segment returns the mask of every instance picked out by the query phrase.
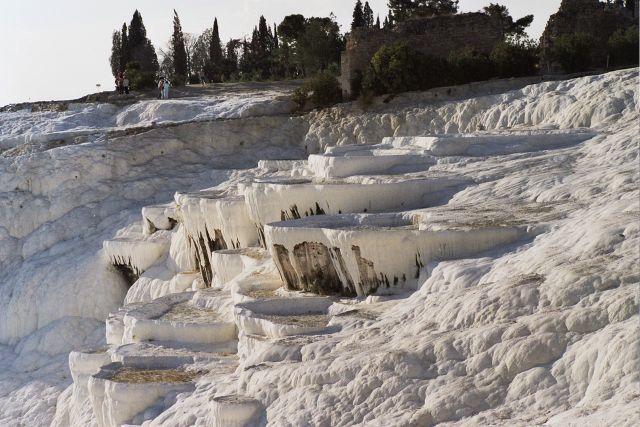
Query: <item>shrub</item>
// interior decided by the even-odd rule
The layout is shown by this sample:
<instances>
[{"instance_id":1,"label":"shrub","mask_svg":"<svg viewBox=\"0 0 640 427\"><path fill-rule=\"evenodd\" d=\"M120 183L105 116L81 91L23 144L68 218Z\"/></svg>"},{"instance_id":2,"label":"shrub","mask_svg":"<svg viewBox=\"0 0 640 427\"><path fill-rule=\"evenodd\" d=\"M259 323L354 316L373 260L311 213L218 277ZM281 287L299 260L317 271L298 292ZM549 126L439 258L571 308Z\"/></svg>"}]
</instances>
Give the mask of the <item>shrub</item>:
<instances>
[{"instance_id":1,"label":"shrub","mask_svg":"<svg viewBox=\"0 0 640 427\"><path fill-rule=\"evenodd\" d=\"M450 67L451 73L456 84L462 84L470 82L486 80L496 75L494 66L488 55L480 54L468 48L459 51L451 52L448 58L448 62Z\"/></svg>"},{"instance_id":2,"label":"shrub","mask_svg":"<svg viewBox=\"0 0 640 427\"><path fill-rule=\"evenodd\" d=\"M309 81L307 83L308 88L311 93L310 98L313 104L317 107L325 107L333 105L341 101L342 99L342 93L340 84L336 77L331 71L326 70L318 73Z\"/></svg>"},{"instance_id":3,"label":"shrub","mask_svg":"<svg viewBox=\"0 0 640 427\"><path fill-rule=\"evenodd\" d=\"M496 46L491 53L490 58L494 65L496 73L500 77L521 77L535 74L538 62L539 62L537 45L531 39L519 38L515 38L501 43Z\"/></svg>"},{"instance_id":4,"label":"shrub","mask_svg":"<svg viewBox=\"0 0 640 427\"><path fill-rule=\"evenodd\" d=\"M152 88L156 87L156 78L155 73L142 71L139 62L129 62L126 67L126 74L130 81L130 87L135 90L140 90Z\"/></svg>"},{"instance_id":5,"label":"shrub","mask_svg":"<svg viewBox=\"0 0 640 427\"><path fill-rule=\"evenodd\" d=\"M586 33L576 32L578 33L564 34L555 40L554 45L550 51L549 55L551 60L560 63L565 72L571 73L588 70L591 64L591 59L592 47L594 44L594 40L592 36Z\"/></svg>"},{"instance_id":6,"label":"shrub","mask_svg":"<svg viewBox=\"0 0 640 427\"><path fill-rule=\"evenodd\" d=\"M610 63L615 66L632 65L638 64L639 60L639 36L638 25L627 29L626 31L621 29L616 31L608 40L608 46L610 57Z\"/></svg>"},{"instance_id":7,"label":"shrub","mask_svg":"<svg viewBox=\"0 0 640 427\"><path fill-rule=\"evenodd\" d=\"M297 104L298 110L302 110L309 99L315 107L320 108L327 107L336 104L342 100L342 94L340 84L334 74L329 69L318 73L306 82L302 87L295 90L292 96L292 100Z\"/></svg>"},{"instance_id":8,"label":"shrub","mask_svg":"<svg viewBox=\"0 0 640 427\"><path fill-rule=\"evenodd\" d=\"M397 93L412 90L417 90L420 86L420 67L422 63L422 58L420 54L414 50L405 42L399 42L392 45L386 45L379 49L374 55L371 61L371 66L368 78L366 80L366 89L372 89L379 93Z\"/></svg>"},{"instance_id":9,"label":"shrub","mask_svg":"<svg viewBox=\"0 0 640 427\"><path fill-rule=\"evenodd\" d=\"M296 104L297 110L297 111L301 111L303 110L308 99L308 93L307 89L303 86L304 87L298 88L293 92L291 100Z\"/></svg>"}]
</instances>

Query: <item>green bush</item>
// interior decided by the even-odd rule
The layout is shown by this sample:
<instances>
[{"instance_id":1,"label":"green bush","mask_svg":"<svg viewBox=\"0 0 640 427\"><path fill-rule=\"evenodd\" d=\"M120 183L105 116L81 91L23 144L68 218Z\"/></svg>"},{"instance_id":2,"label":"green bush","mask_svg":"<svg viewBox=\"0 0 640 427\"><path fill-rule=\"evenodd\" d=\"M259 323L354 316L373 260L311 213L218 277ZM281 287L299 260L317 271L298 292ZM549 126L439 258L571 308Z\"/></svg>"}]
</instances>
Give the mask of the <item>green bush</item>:
<instances>
[{"instance_id":1,"label":"green bush","mask_svg":"<svg viewBox=\"0 0 640 427\"><path fill-rule=\"evenodd\" d=\"M292 96L292 100L296 103L298 110L302 110L309 99L317 109L330 106L342 101L342 94L340 84L334 74L329 69L318 73L306 82L302 87L295 90Z\"/></svg>"},{"instance_id":2,"label":"green bush","mask_svg":"<svg viewBox=\"0 0 640 427\"><path fill-rule=\"evenodd\" d=\"M462 84L477 81L487 80L495 76L495 68L488 55L480 54L468 48L459 51L451 52L448 58L448 63L450 67L451 74L456 84Z\"/></svg>"},{"instance_id":3,"label":"green bush","mask_svg":"<svg viewBox=\"0 0 640 427\"><path fill-rule=\"evenodd\" d=\"M340 84L335 75L330 71L326 70L318 73L307 83L309 89L311 93L310 98L313 104L317 107L325 107L336 104L342 100L342 93Z\"/></svg>"},{"instance_id":4,"label":"green bush","mask_svg":"<svg viewBox=\"0 0 640 427\"><path fill-rule=\"evenodd\" d=\"M129 79L131 89L136 90L142 90L146 89L155 88L157 83L155 73L142 71L139 62L129 62L126 67L126 74Z\"/></svg>"},{"instance_id":5,"label":"green bush","mask_svg":"<svg viewBox=\"0 0 640 427\"><path fill-rule=\"evenodd\" d=\"M610 57L610 64L614 66L635 65L639 63L639 36L638 25L627 29L626 31L621 29L616 31L608 40L608 46Z\"/></svg>"},{"instance_id":6,"label":"green bush","mask_svg":"<svg viewBox=\"0 0 640 427\"><path fill-rule=\"evenodd\" d=\"M591 65L591 59L592 47L594 44L594 38L590 35L586 33L576 32L578 33L564 34L557 38L549 54L551 60L560 63L565 72L571 73L588 70Z\"/></svg>"},{"instance_id":7,"label":"green bush","mask_svg":"<svg viewBox=\"0 0 640 427\"><path fill-rule=\"evenodd\" d=\"M367 89L372 89L379 93L396 93L418 89L420 86L420 68L422 64L422 56L414 50L405 42L399 42L392 45L386 45L379 49L373 57L371 61L371 67L368 78L365 78Z\"/></svg>"},{"instance_id":8,"label":"green bush","mask_svg":"<svg viewBox=\"0 0 640 427\"><path fill-rule=\"evenodd\" d=\"M490 58L494 65L496 73L500 77L521 77L535 74L537 70L537 66L539 61L537 44L529 39L518 38L503 42L496 46L491 53Z\"/></svg>"},{"instance_id":9,"label":"green bush","mask_svg":"<svg viewBox=\"0 0 640 427\"><path fill-rule=\"evenodd\" d=\"M307 89L303 86L304 87L298 88L294 91L291 99L296 105L298 111L302 111L304 108L308 99L308 93Z\"/></svg>"},{"instance_id":10,"label":"green bush","mask_svg":"<svg viewBox=\"0 0 640 427\"><path fill-rule=\"evenodd\" d=\"M424 55L414 50L405 42L398 42L391 45L386 45L379 49L373 57L368 70L363 80L363 93L373 93L377 94L394 93L417 90L424 90L449 83L446 63L443 59Z\"/></svg>"}]
</instances>

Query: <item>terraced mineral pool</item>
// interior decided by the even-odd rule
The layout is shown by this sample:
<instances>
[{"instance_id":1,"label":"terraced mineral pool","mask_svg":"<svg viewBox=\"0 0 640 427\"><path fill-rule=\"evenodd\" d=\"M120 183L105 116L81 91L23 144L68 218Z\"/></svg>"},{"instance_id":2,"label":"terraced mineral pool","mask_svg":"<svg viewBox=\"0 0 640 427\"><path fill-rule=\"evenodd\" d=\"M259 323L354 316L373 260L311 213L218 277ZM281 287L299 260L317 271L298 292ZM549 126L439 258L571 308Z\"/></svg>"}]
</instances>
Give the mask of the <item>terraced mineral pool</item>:
<instances>
[{"instance_id":1,"label":"terraced mineral pool","mask_svg":"<svg viewBox=\"0 0 640 427\"><path fill-rule=\"evenodd\" d=\"M204 375L207 372L201 371L189 371L170 369L172 370L143 370L125 367L118 370L109 380L115 382L133 384L162 383L185 383L190 382Z\"/></svg>"},{"instance_id":2,"label":"terraced mineral pool","mask_svg":"<svg viewBox=\"0 0 640 427\"><path fill-rule=\"evenodd\" d=\"M277 289L254 289L256 290L251 290L247 292L246 291L246 295L252 298L259 299L269 299L278 297L277 292L276 294Z\"/></svg>"},{"instance_id":3,"label":"terraced mineral pool","mask_svg":"<svg viewBox=\"0 0 640 427\"><path fill-rule=\"evenodd\" d=\"M214 310L207 309L196 307L191 304L188 301L174 305L171 309L157 318L157 320L168 321L173 321L187 323L208 323L216 321L219 319L219 314Z\"/></svg>"},{"instance_id":4,"label":"terraced mineral pool","mask_svg":"<svg viewBox=\"0 0 640 427\"><path fill-rule=\"evenodd\" d=\"M323 327L328 324L330 317L329 315L322 313L305 313L307 314L285 315L260 315L265 319L277 324L312 327Z\"/></svg>"}]
</instances>

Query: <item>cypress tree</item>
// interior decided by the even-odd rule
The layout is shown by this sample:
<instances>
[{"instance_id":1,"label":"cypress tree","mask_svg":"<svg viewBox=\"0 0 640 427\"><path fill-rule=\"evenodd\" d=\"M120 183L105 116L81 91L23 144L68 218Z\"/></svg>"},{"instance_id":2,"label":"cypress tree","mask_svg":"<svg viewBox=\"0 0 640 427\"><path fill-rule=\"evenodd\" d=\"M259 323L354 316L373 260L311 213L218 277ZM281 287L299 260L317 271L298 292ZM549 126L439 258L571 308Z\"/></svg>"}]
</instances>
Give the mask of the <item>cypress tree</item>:
<instances>
[{"instance_id":1,"label":"cypress tree","mask_svg":"<svg viewBox=\"0 0 640 427\"><path fill-rule=\"evenodd\" d=\"M126 23L123 23L122 29L120 34L121 36L120 64L121 71L123 70L130 61L131 55L128 38L129 40Z\"/></svg>"},{"instance_id":2,"label":"cypress tree","mask_svg":"<svg viewBox=\"0 0 640 427\"><path fill-rule=\"evenodd\" d=\"M351 26L351 29L361 28L365 27L366 22L365 21L364 13L362 4L361 0L357 0L354 9L353 14L353 18Z\"/></svg>"},{"instance_id":3,"label":"cypress tree","mask_svg":"<svg viewBox=\"0 0 640 427\"><path fill-rule=\"evenodd\" d=\"M380 21L379 16L378 14L376 21L376 28L379 29L381 28L381 24Z\"/></svg>"},{"instance_id":4,"label":"cypress tree","mask_svg":"<svg viewBox=\"0 0 640 427\"><path fill-rule=\"evenodd\" d=\"M121 33L117 30L112 33L112 52L110 58L110 63L111 69L113 76L116 76L121 69L121 62L120 62L122 54L121 50L122 46L121 39Z\"/></svg>"},{"instance_id":5,"label":"cypress tree","mask_svg":"<svg viewBox=\"0 0 640 427\"><path fill-rule=\"evenodd\" d=\"M208 51L209 55L209 60L206 69L209 80L216 82L220 81L225 67L225 61L220 38L217 18L215 17Z\"/></svg>"},{"instance_id":6,"label":"cypress tree","mask_svg":"<svg viewBox=\"0 0 640 427\"><path fill-rule=\"evenodd\" d=\"M155 73L158 68L158 60L153 46L146 36L146 29L143 22L141 14L136 10L133 15L131 22L128 28L127 46L126 53L126 63L131 62L138 62L141 71L149 73Z\"/></svg>"},{"instance_id":7,"label":"cypress tree","mask_svg":"<svg viewBox=\"0 0 640 427\"><path fill-rule=\"evenodd\" d=\"M279 48L279 43L277 31L277 26L274 22L273 33L273 40L274 48L277 49Z\"/></svg>"},{"instance_id":8,"label":"cypress tree","mask_svg":"<svg viewBox=\"0 0 640 427\"><path fill-rule=\"evenodd\" d=\"M366 1L363 9L364 27L367 28L373 28L374 24L374 20L373 11L370 6L368 2L369 1Z\"/></svg>"},{"instance_id":9,"label":"cypress tree","mask_svg":"<svg viewBox=\"0 0 640 427\"><path fill-rule=\"evenodd\" d=\"M215 64L219 64L223 59L223 55L220 37L219 35L219 31L217 18L215 18L213 28L211 40L209 48L209 56L211 61Z\"/></svg>"},{"instance_id":10,"label":"cypress tree","mask_svg":"<svg viewBox=\"0 0 640 427\"><path fill-rule=\"evenodd\" d=\"M136 9L129 27L129 33L128 37L129 49L132 51L139 47L145 46L147 38L146 37L146 29L143 23L141 15Z\"/></svg>"},{"instance_id":11,"label":"cypress tree","mask_svg":"<svg viewBox=\"0 0 640 427\"><path fill-rule=\"evenodd\" d=\"M178 14L174 8L174 29L171 41L171 43L173 54L174 76L177 81L175 83L182 83L188 76L186 52L184 38Z\"/></svg>"}]
</instances>

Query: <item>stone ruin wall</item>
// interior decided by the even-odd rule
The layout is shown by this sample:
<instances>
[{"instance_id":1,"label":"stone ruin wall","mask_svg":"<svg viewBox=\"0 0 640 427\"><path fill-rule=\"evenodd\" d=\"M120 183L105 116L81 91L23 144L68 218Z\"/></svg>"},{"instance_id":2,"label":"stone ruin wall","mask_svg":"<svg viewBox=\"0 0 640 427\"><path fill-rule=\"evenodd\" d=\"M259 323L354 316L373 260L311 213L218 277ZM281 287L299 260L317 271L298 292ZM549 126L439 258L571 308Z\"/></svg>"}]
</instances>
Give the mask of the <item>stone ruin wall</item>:
<instances>
[{"instance_id":1,"label":"stone ruin wall","mask_svg":"<svg viewBox=\"0 0 640 427\"><path fill-rule=\"evenodd\" d=\"M353 81L357 79L359 73L365 72L373 56L383 45L393 43L401 40L407 41L410 46L424 54L445 57L452 51L468 48L484 53L490 52L503 38L503 33L500 24L485 14L479 13L468 13L409 20L399 24L393 30L377 29L355 29L347 37L346 50L342 53L341 64L341 83L343 94L348 99L351 95L351 86Z\"/></svg>"},{"instance_id":2,"label":"stone ruin wall","mask_svg":"<svg viewBox=\"0 0 640 427\"><path fill-rule=\"evenodd\" d=\"M579 32L588 33L595 38L592 54L592 64L596 67L606 67L607 55L607 43L610 36L618 29L625 29L637 23L639 0L636 1L636 10L634 14L627 9L614 4L608 5L598 0L563 0L557 13L551 15L540 40L543 61L542 70L547 73L557 73L562 72L561 67L557 64L544 59L548 57L548 53L553 46L554 40L561 35Z\"/></svg>"}]
</instances>

